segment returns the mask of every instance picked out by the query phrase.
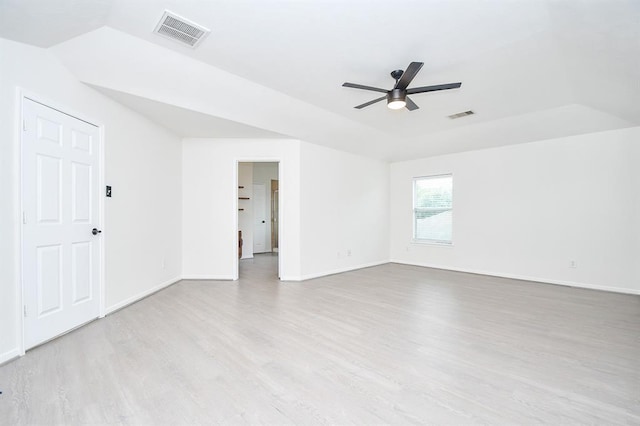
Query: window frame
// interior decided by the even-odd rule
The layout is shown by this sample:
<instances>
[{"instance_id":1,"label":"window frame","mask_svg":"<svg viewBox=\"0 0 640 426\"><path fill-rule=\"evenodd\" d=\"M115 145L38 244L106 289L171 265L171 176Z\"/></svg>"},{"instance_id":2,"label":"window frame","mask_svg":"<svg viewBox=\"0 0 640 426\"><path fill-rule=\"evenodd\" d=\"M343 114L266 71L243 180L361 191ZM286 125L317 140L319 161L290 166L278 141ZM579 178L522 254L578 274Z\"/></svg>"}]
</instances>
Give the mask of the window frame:
<instances>
[{"instance_id":1,"label":"window frame","mask_svg":"<svg viewBox=\"0 0 640 426\"><path fill-rule=\"evenodd\" d=\"M454 235L453 228L453 214L454 195L453 180L453 173L441 173L443 174L420 176L413 177L412 182L412 199L413 203L412 208L412 243L442 246L449 247L453 246L453 239ZM416 190L417 182L423 180L441 178L445 177L451 178L451 238L449 241L443 240L420 238L417 237L417 223L416 214L419 209L426 209L416 207L416 198L417 193Z\"/></svg>"}]
</instances>

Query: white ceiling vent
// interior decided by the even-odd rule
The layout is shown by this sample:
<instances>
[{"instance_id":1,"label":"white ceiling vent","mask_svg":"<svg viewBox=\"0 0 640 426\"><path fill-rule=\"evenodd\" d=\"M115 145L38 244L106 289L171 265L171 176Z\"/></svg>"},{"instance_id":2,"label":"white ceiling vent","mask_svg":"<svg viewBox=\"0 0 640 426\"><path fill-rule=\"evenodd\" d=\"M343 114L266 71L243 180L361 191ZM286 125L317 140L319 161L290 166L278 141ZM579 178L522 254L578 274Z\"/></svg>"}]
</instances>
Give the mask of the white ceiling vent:
<instances>
[{"instance_id":1,"label":"white ceiling vent","mask_svg":"<svg viewBox=\"0 0 640 426\"><path fill-rule=\"evenodd\" d=\"M471 110L467 110L469 111L466 111L454 114L447 116L451 119L456 119L471 115L476 114Z\"/></svg>"},{"instance_id":2,"label":"white ceiling vent","mask_svg":"<svg viewBox=\"0 0 640 426\"><path fill-rule=\"evenodd\" d=\"M155 29L154 32L164 37L180 42L194 48L210 33L210 30L204 27L184 18L169 11L165 10L164 14Z\"/></svg>"}]
</instances>

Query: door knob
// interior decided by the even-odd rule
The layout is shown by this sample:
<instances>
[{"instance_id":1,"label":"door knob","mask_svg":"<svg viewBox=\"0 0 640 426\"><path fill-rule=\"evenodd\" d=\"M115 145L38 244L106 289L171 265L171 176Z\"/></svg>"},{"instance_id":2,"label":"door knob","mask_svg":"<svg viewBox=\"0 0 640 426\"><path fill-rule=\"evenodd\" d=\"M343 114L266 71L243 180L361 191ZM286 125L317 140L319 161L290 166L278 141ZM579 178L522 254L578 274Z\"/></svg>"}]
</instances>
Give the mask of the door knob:
<instances>
[{"instance_id":1,"label":"door knob","mask_svg":"<svg viewBox=\"0 0 640 426\"><path fill-rule=\"evenodd\" d=\"M96 229L98 228L93 228L92 230L92 234L95 235L97 235L103 231Z\"/></svg>"},{"instance_id":2,"label":"door knob","mask_svg":"<svg viewBox=\"0 0 640 426\"><path fill-rule=\"evenodd\" d=\"M262 223L265 223L265 220L262 220Z\"/></svg>"}]
</instances>

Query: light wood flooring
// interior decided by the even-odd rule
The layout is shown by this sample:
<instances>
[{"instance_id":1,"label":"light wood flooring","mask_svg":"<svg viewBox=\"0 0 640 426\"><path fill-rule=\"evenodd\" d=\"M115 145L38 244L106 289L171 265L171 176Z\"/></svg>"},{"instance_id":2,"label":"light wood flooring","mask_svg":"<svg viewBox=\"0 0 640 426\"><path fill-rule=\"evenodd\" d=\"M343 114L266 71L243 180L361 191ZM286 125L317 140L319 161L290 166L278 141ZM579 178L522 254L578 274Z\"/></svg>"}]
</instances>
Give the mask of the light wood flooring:
<instances>
[{"instance_id":1,"label":"light wood flooring","mask_svg":"<svg viewBox=\"0 0 640 426\"><path fill-rule=\"evenodd\" d=\"M319 424L640 424L640 297L391 264L321 278L300 283L281 283L276 280L277 256L263 255L242 262L239 282L183 281L146 299L33 350L23 357L0 367L0 424Z\"/></svg>"}]
</instances>

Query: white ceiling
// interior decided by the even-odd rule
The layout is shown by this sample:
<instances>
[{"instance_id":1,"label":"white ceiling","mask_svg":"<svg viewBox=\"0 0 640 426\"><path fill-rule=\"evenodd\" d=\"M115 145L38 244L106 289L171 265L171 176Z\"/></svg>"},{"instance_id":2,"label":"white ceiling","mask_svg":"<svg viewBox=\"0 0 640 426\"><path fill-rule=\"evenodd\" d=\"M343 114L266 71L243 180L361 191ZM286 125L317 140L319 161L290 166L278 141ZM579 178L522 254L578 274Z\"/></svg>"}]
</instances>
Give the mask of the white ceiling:
<instances>
[{"instance_id":1,"label":"white ceiling","mask_svg":"<svg viewBox=\"0 0 640 426\"><path fill-rule=\"evenodd\" d=\"M288 138L287 136L228 120L222 119L206 114L155 101L145 98L97 86L91 86L96 90L150 119L152 121L159 123L176 134L187 138L209 138L213 135L218 138L234 138L279 139Z\"/></svg>"},{"instance_id":2,"label":"white ceiling","mask_svg":"<svg viewBox=\"0 0 640 426\"><path fill-rule=\"evenodd\" d=\"M359 0L245 0L241 1L191 0L0 0L0 36L50 48L78 78L184 136L257 137L260 128L273 137L280 134L362 154L392 160L447 153L640 125L640 1L623 0L447 0L397 1ZM388 73L413 61L426 63L411 86L463 81L461 89L412 96L421 109L412 112L388 110L382 102L359 111L352 107L376 97L378 93L340 87L344 81L387 88L394 83ZM151 33L166 8L213 30L210 36L195 51ZM454 121L448 115L471 109L477 114Z\"/></svg>"}]
</instances>

